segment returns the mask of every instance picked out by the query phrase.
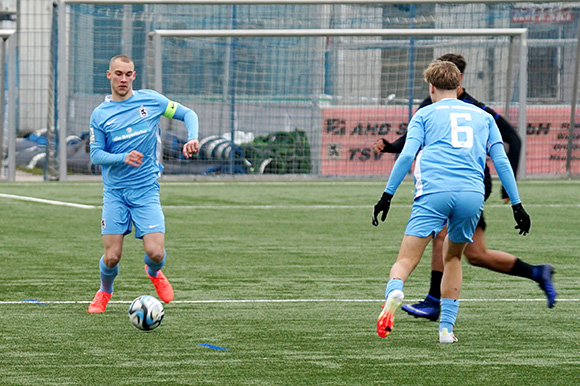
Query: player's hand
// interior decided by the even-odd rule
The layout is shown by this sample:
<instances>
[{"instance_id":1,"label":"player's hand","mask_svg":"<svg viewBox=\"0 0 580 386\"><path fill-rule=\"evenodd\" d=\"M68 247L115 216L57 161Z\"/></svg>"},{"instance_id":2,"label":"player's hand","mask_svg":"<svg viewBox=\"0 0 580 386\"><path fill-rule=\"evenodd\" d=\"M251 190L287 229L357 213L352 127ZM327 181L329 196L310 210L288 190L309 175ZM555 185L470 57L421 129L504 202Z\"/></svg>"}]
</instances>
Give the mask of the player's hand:
<instances>
[{"instance_id":1,"label":"player's hand","mask_svg":"<svg viewBox=\"0 0 580 386\"><path fill-rule=\"evenodd\" d=\"M386 220L387 214L390 208L391 200L393 196L385 192L384 192L379 200L373 209L372 223L375 227L379 225L378 216L382 211L381 221L383 222Z\"/></svg>"},{"instance_id":2,"label":"player's hand","mask_svg":"<svg viewBox=\"0 0 580 386\"><path fill-rule=\"evenodd\" d=\"M142 164L143 160L143 154L135 150L134 150L127 154L127 155L124 162L129 165L136 167L138 167Z\"/></svg>"},{"instance_id":3,"label":"player's hand","mask_svg":"<svg viewBox=\"0 0 580 386\"><path fill-rule=\"evenodd\" d=\"M515 226L515 229L519 229L519 235L523 234L525 236L530 231L531 225L531 220L529 216L524 209L521 203L513 205L512 204L512 208L515 220L518 225Z\"/></svg>"},{"instance_id":4,"label":"player's hand","mask_svg":"<svg viewBox=\"0 0 580 386\"><path fill-rule=\"evenodd\" d=\"M378 154L382 153L385 148L389 143L383 138L379 138L375 143L373 146L373 151L377 154Z\"/></svg>"},{"instance_id":5,"label":"player's hand","mask_svg":"<svg viewBox=\"0 0 580 386\"><path fill-rule=\"evenodd\" d=\"M189 158L199 151L199 141L196 139L190 139L183 147L183 153L186 158Z\"/></svg>"}]
</instances>

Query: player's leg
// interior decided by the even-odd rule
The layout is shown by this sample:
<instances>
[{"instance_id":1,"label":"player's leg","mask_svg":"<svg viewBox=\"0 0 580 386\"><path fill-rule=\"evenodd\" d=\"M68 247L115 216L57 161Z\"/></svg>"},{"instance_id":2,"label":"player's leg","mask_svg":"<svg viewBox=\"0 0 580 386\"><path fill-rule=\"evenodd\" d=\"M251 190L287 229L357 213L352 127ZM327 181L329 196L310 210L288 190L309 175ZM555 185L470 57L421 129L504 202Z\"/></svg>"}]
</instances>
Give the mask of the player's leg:
<instances>
[{"instance_id":1,"label":"player's leg","mask_svg":"<svg viewBox=\"0 0 580 386\"><path fill-rule=\"evenodd\" d=\"M436 235L432 243L431 268L431 273L430 288L428 293L424 300L414 304L406 304L401 307L404 311L413 316L428 319L435 322L439 317L440 312L441 282L443 271L443 243L447 234L446 228L445 228Z\"/></svg>"},{"instance_id":2,"label":"player's leg","mask_svg":"<svg viewBox=\"0 0 580 386\"><path fill-rule=\"evenodd\" d=\"M95 296L88 309L89 313L100 313L104 312L113 292L113 283L119 272L118 264L121 257L124 235L102 235L105 248L105 253L101 258L99 264L100 278L101 282L100 287Z\"/></svg>"},{"instance_id":3,"label":"player's leg","mask_svg":"<svg viewBox=\"0 0 580 386\"><path fill-rule=\"evenodd\" d=\"M445 256L444 257L444 271L441 286L441 294L442 298L448 298L458 300L462 284L462 273L461 256L468 242L456 243L450 240L447 236L443 248Z\"/></svg>"},{"instance_id":4,"label":"player's leg","mask_svg":"<svg viewBox=\"0 0 580 386\"><path fill-rule=\"evenodd\" d=\"M419 237L411 235L405 235L403 238L399 253L396 261L393 265L390 271L389 279L398 279L404 282L407 280L409 276L418 264L427 245L431 241L432 237Z\"/></svg>"},{"instance_id":5,"label":"player's leg","mask_svg":"<svg viewBox=\"0 0 580 386\"><path fill-rule=\"evenodd\" d=\"M442 231L437 234L433 240L432 246L433 248L432 253L431 270L438 272L442 274L444 268L443 255L443 245L445 238L447 234L446 226ZM440 293L440 284L435 290L434 294Z\"/></svg>"},{"instance_id":6,"label":"player's leg","mask_svg":"<svg viewBox=\"0 0 580 386\"><path fill-rule=\"evenodd\" d=\"M432 237L418 237L409 235L405 235L403 239L397 259L391 269L390 274L385 293L386 301L377 322L377 332L380 337L385 337L392 331L394 324L394 316L395 312L404 299L403 288L404 283L415 268L419 262L424 251L431 238Z\"/></svg>"},{"instance_id":7,"label":"player's leg","mask_svg":"<svg viewBox=\"0 0 580 386\"><path fill-rule=\"evenodd\" d=\"M131 229L131 219L130 214L121 197L122 193L118 190L112 190L104 189L103 196L103 204L101 224L101 231L105 251L100 260L99 266L101 285L89 307L89 313L100 313L104 312L113 292L113 283L118 273L118 265L122 255L124 235L130 233Z\"/></svg>"},{"instance_id":8,"label":"player's leg","mask_svg":"<svg viewBox=\"0 0 580 386\"><path fill-rule=\"evenodd\" d=\"M544 292L547 298L547 303L550 308L554 306L557 294L552 281L553 268L550 264L532 265L525 262L513 255L502 251L487 249L484 230L485 226L482 227L478 226L473 237L473 242L466 247L465 251L465 255L469 263L475 266L483 267L497 272L525 278L536 281Z\"/></svg>"},{"instance_id":9,"label":"player's leg","mask_svg":"<svg viewBox=\"0 0 580 386\"><path fill-rule=\"evenodd\" d=\"M118 267L122 254L124 235L120 234L116 234L114 235L104 235L102 236L105 249L104 255L102 257L100 262L101 280L101 289L109 293L113 293L113 282L118 273Z\"/></svg>"},{"instance_id":10,"label":"player's leg","mask_svg":"<svg viewBox=\"0 0 580 386\"><path fill-rule=\"evenodd\" d=\"M411 315L418 318L425 318L432 321L438 320L440 313L440 300L441 296L440 291L441 283L443 272L443 242L447 234L447 227L444 230L438 233L433 243L430 287L429 292L425 299L415 304L402 306L402 309ZM484 182L485 184L485 200L491 192L491 176L486 165ZM477 228L485 229L485 222L482 212Z\"/></svg>"},{"instance_id":11,"label":"player's leg","mask_svg":"<svg viewBox=\"0 0 580 386\"><path fill-rule=\"evenodd\" d=\"M150 233L143 236L143 241L145 252L144 260L145 264L145 270L147 275L153 284L160 299L166 303L168 303L172 301L174 297L174 292L170 283L161 270L165 263L166 257L164 246L164 233L154 232L156 233Z\"/></svg>"},{"instance_id":12,"label":"player's leg","mask_svg":"<svg viewBox=\"0 0 580 386\"><path fill-rule=\"evenodd\" d=\"M157 183L146 189L133 192L131 199L131 210L134 226L135 224L135 238L142 238L145 253L144 258L146 274L152 282L160 299L166 303L168 303L173 300L174 296L173 288L161 270L164 265L166 260L165 241L165 221L159 198L159 185Z\"/></svg>"},{"instance_id":13,"label":"player's leg","mask_svg":"<svg viewBox=\"0 0 580 386\"><path fill-rule=\"evenodd\" d=\"M483 267L492 270L503 273L508 273L513 267L517 258L513 255L500 251L496 251L488 250L486 246L485 235L484 230L480 227L476 229L473 238L473 242L466 247L465 251L465 255L468 261L471 265Z\"/></svg>"},{"instance_id":14,"label":"player's leg","mask_svg":"<svg viewBox=\"0 0 580 386\"><path fill-rule=\"evenodd\" d=\"M453 332L459 306L459 295L462 283L462 273L461 258L467 242L459 243L454 243L447 237L444 244L444 271L441 286L441 317L439 329L439 338L441 343L453 343L458 341Z\"/></svg>"},{"instance_id":15,"label":"player's leg","mask_svg":"<svg viewBox=\"0 0 580 386\"><path fill-rule=\"evenodd\" d=\"M439 327L439 339L441 343L452 343L457 341L453 331L459 307L459 297L462 284L462 273L461 258L467 244L471 242L481 214L483 210L484 196L476 192L458 192L453 194L450 200L453 210L448 221L448 234L443 246L444 264L444 271L441 286L441 313Z\"/></svg>"},{"instance_id":16,"label":"player's leg","mask_svg":"<svg viewBox=\"0 0 580 386\"><path fill-rule=\"evenodd\" d=\"M433 237L443 229L448 213L449 208L444 205L446 194L432 194L415 199L410 219L407 225L397 259L390 272L390 278L385 293L386 301L377 323L377 331L380 337L385 337L390 333L394 324L394 313L404 299L403 288L404 283L420 261L426 247Z\"/></svg>"},{"instance_id":17,"label":"player's leg","mask_svg":"<svg viewBox=\"0 0 580 386\"><path fill-rule=\"evenodd\" d=\"M144 249L145 252L144 261L147 266L148 274L153 277L157 276L157 274L165 264L166 258L166 252L164 246L165 233L155 232L153 233L149 233L142 236Z\"/></svg>"}]
</instances>

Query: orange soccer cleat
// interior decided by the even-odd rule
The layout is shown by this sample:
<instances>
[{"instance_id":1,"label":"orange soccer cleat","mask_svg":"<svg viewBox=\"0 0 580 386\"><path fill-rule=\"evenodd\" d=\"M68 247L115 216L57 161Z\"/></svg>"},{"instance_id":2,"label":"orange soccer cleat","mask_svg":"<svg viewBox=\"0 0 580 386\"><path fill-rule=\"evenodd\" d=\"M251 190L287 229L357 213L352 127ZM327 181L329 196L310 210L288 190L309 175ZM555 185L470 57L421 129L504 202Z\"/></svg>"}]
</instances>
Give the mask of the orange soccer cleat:
<instances>
[{"instance_id":1,"label":"orange soccer cleat","mask_svg":"<svg viewBox=\"0 0 580 386\"><path fill-rule=\"evenodd\" d=\"M156 277L150 276L148 272L148 267L149 266L145 265L145 272L152 282L154 286L159 297L163 302L168 303L172 301L174 297L174 292L172 287L168 280L162 272L163 271L159 270Z\"/></svg>"},{"instance_id":2,"label":"orange soccer cleat","mask_svg":"<svg viewBox=\"0 0 580 386\"><path fill-rule=\"evenodd\" d=\"M394 316L395 312L401 304L404 298L403 292L399 290L393 290L389 295L383 307L383 310L379 316L377 323L377 332L379 336L383 338L389 335L393 328L394 324Z\"/></svg>"},{"instance_id":3,"label":"orange soccer cleat","mask_svg":"<svg viewBox=\"0 0 580 386\"><path fill-rule=\"evenodd\" d=\"M104 313L107 305L112 295L102 290L98 290L93 300L90 304L88 310L89 313Z\"/></svg>"}]
</instances>

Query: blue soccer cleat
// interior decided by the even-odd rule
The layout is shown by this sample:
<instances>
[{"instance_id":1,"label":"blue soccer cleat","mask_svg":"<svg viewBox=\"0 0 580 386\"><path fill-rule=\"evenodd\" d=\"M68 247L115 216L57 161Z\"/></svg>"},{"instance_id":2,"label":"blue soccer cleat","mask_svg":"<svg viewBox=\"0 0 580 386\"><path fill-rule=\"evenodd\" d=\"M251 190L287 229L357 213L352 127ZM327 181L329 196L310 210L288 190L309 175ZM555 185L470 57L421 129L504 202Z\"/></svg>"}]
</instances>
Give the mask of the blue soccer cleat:
<instances>
[{"instance_id":1,"label":"blue soccer cleat","mask_svg":"<svg viewBox=\"0 0 580 386\"><path fill-rule=\"evenodd\" d=\"M437 321L439 317L440 313L440 300L430 295L426 295L428 296L423 300L418 303L411 305L403 305L402 309L409 314L417 318L424 318L428 319L432 321Z\"/></svg>"},{"instance_id":2,"label":"blue soccer cleat","mask_svg":"<svg viewBox=\"0 0 580 386\"><path fill-rule=\"evenodd\" d=\"M554 307L556 300L557 293L554 286L552 282L552 278L554 271L552 265L548 264L544 264L539 266L540 272L539 276L536 280L541 288L544 292L546 294L548 307L550 308Z\"/></svg>"}]
</instances>

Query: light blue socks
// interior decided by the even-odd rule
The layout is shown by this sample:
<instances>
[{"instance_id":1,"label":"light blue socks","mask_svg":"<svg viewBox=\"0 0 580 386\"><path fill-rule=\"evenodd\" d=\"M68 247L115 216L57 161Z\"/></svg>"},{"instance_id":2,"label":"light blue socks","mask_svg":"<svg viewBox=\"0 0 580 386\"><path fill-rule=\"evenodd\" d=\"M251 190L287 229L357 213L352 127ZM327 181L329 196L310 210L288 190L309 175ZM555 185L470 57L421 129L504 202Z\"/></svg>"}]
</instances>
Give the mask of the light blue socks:
<instances>
[{"instance_id":1,"label":"light blue socks","mask_svg":"<svg viewBox=\"0 0 580 386\"><path fill-rule=\"evenodd\" d=\"M441 298L441 309L439 331L446 327L449 332L452 332L455 324L458 312L459 304L459 300L452 299L446 298Z\"/></svg>"},{"instance_id":2,"label":"light blue socks","mask_svg":"<svg viewBox=\"0 0 580 386\"><path fill-rule=\"evenodd\" d=\"M148 274L152 277L156 277L159 270L164 266L166 258L166 253L164 250L164 256L162 261L158 263L154 261L146 254L144 256L144 261L148 268Z\"/></svg>"},{"instance_id":3,"label":"light blue socks","mask_svg":"<svg viewBox=\"0 0 580 386\"><path fill-rule=\"evenodd\" d=\"M113 293L113 283L119 271L118 265L112 268L107 267L104 262L102 256L100 260L99 266L100 270L101 285L100 289L105 292L109 294Z\"/></svg>"},{"instance_id":4,"label":"light blue socks","mask_svg":"<svg viewBox=\"0 0 580 386\"><path fill-rule=\"evenodd\" d=\"M403 290L404 282L400 279L392 279L388 281L385 293L385 299L387 299L390 293L394 290Z\"/></svg>"}]
</instances>

